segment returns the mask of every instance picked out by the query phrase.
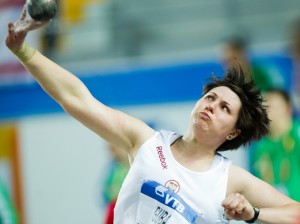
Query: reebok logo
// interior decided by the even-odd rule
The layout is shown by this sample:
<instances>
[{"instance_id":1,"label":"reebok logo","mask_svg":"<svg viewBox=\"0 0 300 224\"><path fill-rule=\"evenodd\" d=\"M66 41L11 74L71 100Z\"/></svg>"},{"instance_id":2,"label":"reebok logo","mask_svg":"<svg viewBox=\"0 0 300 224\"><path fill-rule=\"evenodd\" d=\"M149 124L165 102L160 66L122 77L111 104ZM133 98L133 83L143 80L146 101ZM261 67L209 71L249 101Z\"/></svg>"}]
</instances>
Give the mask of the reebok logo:
<instances>
[{"instance_id":1,"label":"reebok logo","mask_svg":"<svg viewBox=\"0 0 300 224\"><path fill-rule=\"evenodd\" d=\"M160 162L161 162L161 165L163 169L168 169L168 165L167 165L165 156L164 155L162 150L162 146L160 146L156 147L156 148Z\"/></svg>"}]
</instances>

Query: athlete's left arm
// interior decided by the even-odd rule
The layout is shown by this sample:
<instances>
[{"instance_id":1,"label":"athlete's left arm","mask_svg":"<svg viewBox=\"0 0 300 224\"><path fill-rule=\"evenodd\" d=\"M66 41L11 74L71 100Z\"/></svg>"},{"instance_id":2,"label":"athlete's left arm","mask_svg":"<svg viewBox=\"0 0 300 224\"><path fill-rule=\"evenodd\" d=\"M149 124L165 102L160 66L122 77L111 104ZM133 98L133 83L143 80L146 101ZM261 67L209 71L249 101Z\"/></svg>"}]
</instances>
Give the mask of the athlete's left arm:
<instances>
[{"instance_id":1,"label":"athlete's left arm","mask_svg":"<svg viewBox=\"0 0 300 224\"><path fill-rule=\"evenodd\" d=\"M251 220L254 216L254 207L260 208L260 212L257 220L262 223L277 224L295 224L300 212L300 203L293 200L278 191L270 185L254 176L247 171L239 167L232 165L229 172L227 195L222 204L228 217L237 220Z\"/></svg>"}]
</instances>

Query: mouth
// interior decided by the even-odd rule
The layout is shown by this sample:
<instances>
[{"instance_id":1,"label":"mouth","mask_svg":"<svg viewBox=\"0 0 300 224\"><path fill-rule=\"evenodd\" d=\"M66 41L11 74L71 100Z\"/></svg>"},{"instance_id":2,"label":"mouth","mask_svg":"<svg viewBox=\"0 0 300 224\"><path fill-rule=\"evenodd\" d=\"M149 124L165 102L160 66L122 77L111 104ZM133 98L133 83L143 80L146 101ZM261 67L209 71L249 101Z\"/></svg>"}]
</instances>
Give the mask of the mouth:
<instances>
[{"instance_id":1,"label":"mouth","mask_svg":"<svg viewBox=\"0 0 300 224\"><path fill-rule=\"evenodd\" d=\"M200 112L200 118L201 118L207 121L211 120L210 116L205 112Z\"/></svg>"}]
</instances>

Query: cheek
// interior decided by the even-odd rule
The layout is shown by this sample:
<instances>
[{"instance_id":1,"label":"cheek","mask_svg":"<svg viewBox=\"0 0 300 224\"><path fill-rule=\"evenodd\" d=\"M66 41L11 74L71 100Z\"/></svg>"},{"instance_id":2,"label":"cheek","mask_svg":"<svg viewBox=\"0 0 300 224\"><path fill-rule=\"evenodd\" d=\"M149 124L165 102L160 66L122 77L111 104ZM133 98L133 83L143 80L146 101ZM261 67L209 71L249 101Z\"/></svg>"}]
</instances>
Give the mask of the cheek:
<instances>
[{"instance_id":1,"label":"cheek","mask_svg":"<svg viewBox=\"0 0 300 224\"><path fill-rule=\"evenodd\" d=\"M234 129L235 126L237 121L236 120L236 119L230 116L222 116L220 117L221 121L220 120L221 124L221 129L225 131L223 132L228 132L226 131L230 130Z\"/></svg>"},{"instance_id":2,"label":"cheek","mask_svg":"<svg viewBox=\"0 0 300 224\"><path fill-rule=\"evenodd\" d=\"M200 111L201 109L202 101L201 100L197 101L197 102L194 107L192 111L191 110L191 115L193 115Z\"/></svg>"}]
</instances>

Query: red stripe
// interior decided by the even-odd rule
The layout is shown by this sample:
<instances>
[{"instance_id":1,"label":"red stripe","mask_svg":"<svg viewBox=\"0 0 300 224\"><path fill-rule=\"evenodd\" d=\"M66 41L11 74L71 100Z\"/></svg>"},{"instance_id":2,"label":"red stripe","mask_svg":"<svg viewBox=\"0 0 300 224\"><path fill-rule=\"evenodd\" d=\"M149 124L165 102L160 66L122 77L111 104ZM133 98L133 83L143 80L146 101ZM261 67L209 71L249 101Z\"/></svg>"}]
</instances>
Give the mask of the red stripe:
<instances>
[{"instance_id":1,"label":"red stripe","mask_svg":"<svg viewBox=\"0 0 300 224\"><path fill-rule=\"evenodd\" d=\"M0 64L0 79L1 77L1 76L5 75L6 76L9 74L20 73L25 71L25 69L21 63L17 62L8 62L10 63Z\"/></svg>"},{"instance_id":2,"label":"red stripe","mask_svg":"<svg viewBox=\"0 0 300 224\"><path fill-rule=\"evenodd\" d=\"M13 7L20 6L24 5L26 1L24 0L1 0L0 3L0 9L3 8Z\"/></svg>"}]
</instances>

